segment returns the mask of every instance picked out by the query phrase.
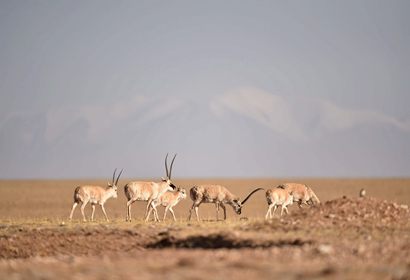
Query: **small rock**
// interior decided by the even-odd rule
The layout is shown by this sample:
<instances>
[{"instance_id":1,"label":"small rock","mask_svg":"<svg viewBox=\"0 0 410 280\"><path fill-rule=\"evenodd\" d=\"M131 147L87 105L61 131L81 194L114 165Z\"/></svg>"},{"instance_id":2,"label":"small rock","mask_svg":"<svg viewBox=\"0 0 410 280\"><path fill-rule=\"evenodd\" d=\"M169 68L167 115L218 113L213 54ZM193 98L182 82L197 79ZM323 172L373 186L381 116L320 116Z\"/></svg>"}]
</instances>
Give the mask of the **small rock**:
<instances>
[{"instance_id":1,"label":"small rock","mask_svg":"<svg viewBox=\"0 0 410 280\"><path fill-rule=\"evenodd\" d=\"M362 188L359 193L359 197L365 197L366 195L366 190L363 188Z\"/></svg>"},{"instance_id":2,"label":"small rock","mask_svg":"<svg viewBox=\"0 0 410 280\"><path fill-rule=\"evenodd\" d=\"M325 255L329 255L329 254L333 253L333 247L329 245L323 244L322 244L318 246L317 249L318 252Z\"/></svg>"},{"instance_id":3,"label":"small rock","mask_svg":"<svg viewBox=\"0 0 410 280\"><path fill-rule=\"evenodd\" d=\"M177 262L177 266L184 267L188 267L193 266L195 265L195 261L193 259L184 257L180 259Z\"/></svg>"},{"instance_id":4,"label":"small rock","mask_svg":"<svg viewBox=\"0 0 410 280\"><path fill-rule=\"evenodd\" d=\"M404 204L400 205L400 208L403 209L408 210L409 208L409 206Z\"/></svg>"},{"instance_id":5,"label":"small rock","mask_svg":"<svg viewBox=\"0 0 410 280\"><path fill-rule=\"evenodd\" d=\"M331 266L325 268L319 273L322 275L330 275L335 273L336 271L337 270L333 267L329 267Z\"/></svg>"},{"instance_id":6,"label":"small rock","mask_svg":"<svg viewBox=\"0 0 410 280\"><path fill-rule=\"evenodd\" d=\"M358 247L354 249L354 252L359 255L363 254L365 251L365 246L363 245L359 245Z\"/></svg>"}]
</instances>

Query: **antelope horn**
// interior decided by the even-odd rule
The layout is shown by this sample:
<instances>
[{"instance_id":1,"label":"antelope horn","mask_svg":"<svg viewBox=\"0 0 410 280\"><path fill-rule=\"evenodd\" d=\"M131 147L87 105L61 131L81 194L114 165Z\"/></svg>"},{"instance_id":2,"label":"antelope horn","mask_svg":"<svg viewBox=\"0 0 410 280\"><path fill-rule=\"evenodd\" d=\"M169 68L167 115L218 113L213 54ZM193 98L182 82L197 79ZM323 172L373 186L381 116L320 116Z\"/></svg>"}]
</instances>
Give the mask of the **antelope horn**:
<instances>
[{"instance_id":1,"label":"antelope horn","mask_svg":"<svg viewBox=\"0 0 410 280\"><path fill-rule=\"evenodd\" d=\"M172 169L174 161L177 155L176 153L173 158L170 166L169 175L169 179L171 179Z\"/></svg>"},{"instance_id":2,"label":"antelope horn","mask_svg":"<svg viewBox=\"0 0 410 280\"><path fill-rule=\"evenodd\" d=\"M254 190L241 202L242 205L256 192L261 190L265 190L262 188L258 188Z\"/></svg>"},{"instance_id":3,"label":"antelope horn","mask_svg":"<svg viewBox=\"0 0 410 280\"><path fill-rule=\"evenodd\" d=\"M119 174L116 180L115 185L117 185L120 177L123 171L123 169L122 169Z\"/></svg>"},{"instance_id":4,"label":"antelope horn","mask_svg":"<svg viewBox=\"0 0 410 280\"><path fill-rule=\"evenodd\" d=\"M168 152L165 159L165 166L166 174L166 178L169 178L169 173L167 163Z\"/></svg>"},{"instance_id":5,"label":"antelope horn","mask_svg":"<svg viewBox=\"0 0 410 280\"><path fill-rule=\"evenodd\" d=\"M112 184L114 184L115 176L115 175L117 168L115 168L112 179Z\"/></svg>"}]
</instances>

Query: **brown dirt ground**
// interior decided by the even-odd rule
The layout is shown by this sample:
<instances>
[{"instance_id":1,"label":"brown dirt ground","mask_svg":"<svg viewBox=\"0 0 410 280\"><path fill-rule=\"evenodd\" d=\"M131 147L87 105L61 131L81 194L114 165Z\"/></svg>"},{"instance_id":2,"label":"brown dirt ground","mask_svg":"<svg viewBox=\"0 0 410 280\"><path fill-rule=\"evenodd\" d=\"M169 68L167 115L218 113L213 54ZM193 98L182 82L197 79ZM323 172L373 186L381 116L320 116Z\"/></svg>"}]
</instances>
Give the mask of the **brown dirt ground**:
<instances>
[{"instance_id":1,"label":"brown dirt ground","mask_svg":"<svg viewBox=\"0 0 410 280\"><path fill-rule=\"evenodd\" d=\"M267 208L263 193L257 193L245 208L241 219L228 209L228 221L215 221L214 206L206 205L200 208L201 215L206 221L201 223L185 221L190 203L189 199L175 208L178 222L145 223L141 221L143 203L133 208L134 215L137 219L131 223L124 222L125 202L122 192L119 199L107 202L106 208L112 222L101 221L102 215L97 211L98 222L81 223L77 212L75 221L69 223L66 219L71 206L72 193L77 181L0 181L0 279L118 279L127 278L150 279L162 277L169 279L198 279L227 277L241 279L252 277L262 279L279 277L283 279L311 278L316 279L410 279L410 214L408 206L410 199L410 180L403 179L367 180L339 180L333 179L311 180L211 180L225 185L242 197L254 187L275 185L287 181L308 182L323 202L320 206L299 210L295 205L290 208L290 215L268 221L263 220ZM358 198L357 193L363 187L367 189L368 197ZM188 188L195 180L182 180L179 184Z\"/></svg>"}]
</instances>

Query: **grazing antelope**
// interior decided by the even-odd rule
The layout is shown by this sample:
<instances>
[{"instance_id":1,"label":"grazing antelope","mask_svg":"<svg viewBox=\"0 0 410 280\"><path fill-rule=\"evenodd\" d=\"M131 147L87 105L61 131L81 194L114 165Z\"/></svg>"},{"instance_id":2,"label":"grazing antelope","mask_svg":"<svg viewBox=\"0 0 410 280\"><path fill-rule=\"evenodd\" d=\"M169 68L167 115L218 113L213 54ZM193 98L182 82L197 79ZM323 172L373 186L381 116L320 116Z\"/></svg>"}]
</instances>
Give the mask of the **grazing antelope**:
<instances>
[{"instance_id":1,"label":"grazing antelope","mask_svg":"<svg viewBox=\"0 0 410 280\"><path fill-rule=\"evenodd\" d=\"M216 218L218 221L219 211L219 207L223 208L224 214L224 220L226 220L226 210L225 203L231 205L235 212L239 215L241 214L241 210L245 202L256 192L264 189L258 188L254 190L241 202L238 197L234 195L223 186L219 185L201 185L199 186L195 186L190 189L190 196L193 201L192 207L190 208L188 220L191 220L192 210L195 209L196 216L198 222L199 220L198 208L201 203L215 203L216 209Z\"/></svg>"},{"instance_id":2,"label":"grazing antelope","mask_svg":"<svg viewBox=\"0 0 410 280\"><path fill-rule=\"evenodd\" d=\"M104 205L107 200L112 197L117 199L117 186L118 182L123 170L119 174L114 184L115 174L117 169L115 169L113 174L112 183L108 182L108 186L104 189L103 187L99 186L85 185L77 187L74 192L74 204L73 204L69 219L71 221L75 209L79 203L82 203L81 208L81 212L83 217L83 221L86 221L84 210L85 206L90 202L92 207L91 222L94 218L95 208L96 203L100 205L105 217L108 222L109 220L105 210Z\"/></svg>"},{"instance_id":3,"label":"grazing antelope","mask_svg":"<svg viewBox=\"0 0 410 280\"><path fill-rule=\"evenodd\" d=\"M173 192L168 191L158 198L151 203L151 207L148 213L148 218L149 218L151 211L159 205L161 205L165 207L164 213L163 220L165 220L168 210L170 211L173 217L174 221L176 221L176 218L173 209L174 205L175 206L182 200L186 198L186 191L185 189L177 188L177 190ZM157 221L159 221L158 215L155 215L158 212L154 211L154 219Z\"/></svg>"},{"instance_id":4,"label":"grazing antelope","mask_svg":"<svg viewBox=\"0 0 410 280\"><path fill-rule=\"evenodd\" d=\"M176 154L174 156L171 163L170 167L168 172L168 167L167 163L168 153L165 158L165 164L166 178L162 178L162 181L158 182L136 181L130 182L125 185L124 188L125 195L128 201L127 204L127 208L126 221L131 221L131 205L136 201L147 201L146 209L145 214L145 221L148 221L148 212L152 202L157 199L161 196L166 192L175 190L176 186L172 183L171 179L172 169ZM157 213L156 208L153 208L155 216Z\"/></svg>"},{"instance_id":5,"label":"grazing antelope","mask_svg":"<svg viewBox=\"0 0 410 280\"><path fill-rule=\"evenodd\" d=\"M266 197L268 205L268 210L266 214L265 219L272 218L278 206L281 205L281 211L280 216L282 216L284 209L288 215L288 211L287 206L293 204L294 197L292 192L288 192L288 190L286 189L278 188L274 188L266 191ZM272 207L273 209L273 214L272 211Z\"/></svg>"},{"instance_id":6,"label":"grazing antelope","mask_svg":"<svg viewBox=\"0 0 410 280\"><path fill-rule=\"evenodd\" d=\"M304 184L294 183L287 183L280 185L276 188L284 189L288 191L293 193L293 200L294 202L298 202L298 206L302 209L302 204L311 205L313 205L320 202L319 198L317 197L311 188Z\"/></svg>"}]
</instances>

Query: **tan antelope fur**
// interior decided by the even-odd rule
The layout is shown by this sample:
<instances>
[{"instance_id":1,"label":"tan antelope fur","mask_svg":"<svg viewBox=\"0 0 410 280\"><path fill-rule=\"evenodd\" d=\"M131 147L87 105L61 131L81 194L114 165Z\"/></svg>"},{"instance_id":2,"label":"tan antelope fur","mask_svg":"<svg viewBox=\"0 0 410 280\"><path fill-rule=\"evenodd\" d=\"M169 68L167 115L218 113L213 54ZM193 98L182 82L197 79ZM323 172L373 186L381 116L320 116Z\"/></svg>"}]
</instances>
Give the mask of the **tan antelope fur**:
<instances>
[{"instance_id":1,"label":"tan antelope fur","mask_svg":"<svg viewBox=\"0 0 410 280\"><path fill-rule=\"evenodd\" d=\"M266 191L266 197L268 205L268 210L266 214L265 219L272 218L276 210L279 205L281 206L281 211L280 216L282 216L284 209L288 215L288 211L287 206L293 204L294 197L292 192L288 192L288 190L286 189L278 188L274 188ZM273 209L273 214L272 211L272 207Z\"/></svg>"},{"instance_id":2,"label":"tan antelope fur","mask_svg":"<svg viewBox=\"0 0 410 280\"><path fill-rule=\"evenodd\" d=\"M136 181L130 182L125 185L124 188L125 195L127 199L127 208L126 221L131 221L131 205L136 201L147 201L146 209L145 214L145 221L148 221L148 212L152 202L162 196L166 192L175 190L176 186L171 181L172 168L176 155L173 158L170 167L169 172L167 162L168 155L167 153L165 160L166 179L162 178L162 181L158 182ZM156 208L153 207L154 215L157 215Z\"/></svg>"},{"instance_id":3,"label":"tan antelope fur","mask_svg":"<svg viewBox=\"0 0 410 280\"><path fill-rule=\"evenodd\" d=\"M108 187L104 188L100 186L85 185L77 187L74 192L74 204L73 204L69 219L71 222L73 215L74 211L77 205L81 203L81 210L83 221L86 221L84 210L85 206L90 202L92 207L91 221L94 221L95 205L99 204L107 221L109 221L105 210L104 205L107 200L112 197L117 199L117 187L118 181L123 171L120 172L114 184L115 177L116 169L115 169L112 180L112 183L108 182Z\"/></svg>"},{"instance_id":4,"label":"tan antelope fur","mask_svg":"<svg viewBox=\"0 0 410 280\"><path fill-rule=\"evenodd\" d=\"M177 188L177 190L173 192L168 191L158 198L151 203L151 207L148 213L148 218L149 218L151 211L158 206L161 205L165 207L163 219L164 220L166 219L166 215L168 211L170 211L173 217L174 221L176 221L176 218L173 209L174 205L175 206L182 200L186 198L186 191L185 189ZM155 216L156 211L154 211L154 218L156 221L160 221L159 220L158 216Z\"/></svg>"},{"instance_id":5,"label":"tan antelope fur","mask_svg":"<svg viewBox=\"0 0 410 280\"><path fill-rule=\"evenodd\" d=\"M226 209L225 204L232 206L233 210L239 215L241 214L241 210L245 202L256 192L264 189L258 188L254 190L241 202L237 196L231 193L228 189L223 186L219 185L201 185L199 186L195 186L190 189L190 196L193 201L192 207L190 208L188 220L191 220L192 210L196 209L195 210L197 221L200 221L198 211L199 205L203 203L214 203L216 207L216 218L218 221L219 215L219 207L223 208L224 214L224 220L226 220Z\"/></svg>"},{"instance_id":6,"label":"tan antelope fur","mask_svg":"<svg viewBox=\"0 0 410 280\"><path fill-rule=\"evenodd\" d=\"M293 192L293 201L298 203L298 205L301 209L303 203L304 204L309 205L319 204L320 202L319 198L317 197L311 188L304 184L296 183L284 183L286 184L279 185L278 188L285 189L289 192Z\"/></svg>"}]
</instances>

